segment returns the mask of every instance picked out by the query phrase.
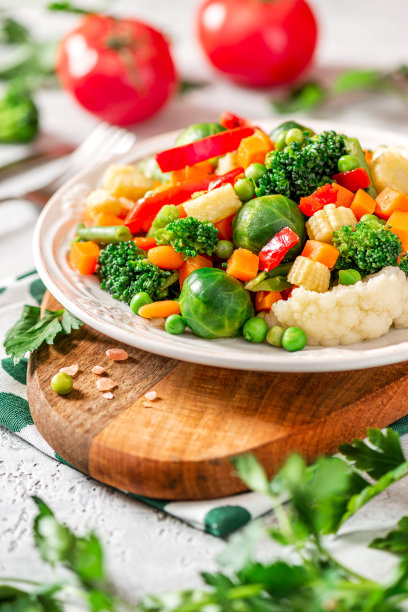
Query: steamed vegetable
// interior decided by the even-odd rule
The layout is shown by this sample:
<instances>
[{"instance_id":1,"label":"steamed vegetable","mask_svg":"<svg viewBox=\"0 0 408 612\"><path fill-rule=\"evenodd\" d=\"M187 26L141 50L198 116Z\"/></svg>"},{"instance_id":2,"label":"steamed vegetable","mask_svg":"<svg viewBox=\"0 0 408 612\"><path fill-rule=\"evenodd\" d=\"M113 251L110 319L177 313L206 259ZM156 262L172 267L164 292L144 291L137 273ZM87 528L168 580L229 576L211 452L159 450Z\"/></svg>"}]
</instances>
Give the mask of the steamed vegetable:
<instances>
[{"instance_id":1,"label":"steamed vegetable","mask_svg":"<svg viewBox=\"0 0 408 612\"><path fill-rule=\"evenodd\" d=\"M184 258L195 257L198 253L211 255L216 248L218 241L218 232L213 223L201 221L191 216L186 218L178 219L170 223L164 228L157 230L154 235L156 241L158 245L166 244L173 246L176 252L182 254Z\"/></svg>"},{"instance_id":2,"label":"steamed vegetable","mask_svg":"<svg viewBox=\"0 0 408 612\"><path fill-rule=\"evenodd\" d=\"M191 330L197 335L204 338L217 338L237 336L246 320L252 316L254 312L249 293L239 281L219 269L201 268L190 274L184 282L179 301L181 313Z\"/></svg>"},{"instance_id":3,"label":"steamed vegetable","mask_svg":"<svg viewBox=\"0 0 408 612\"><path fill-rule=\"evenodd\" d=\"M266 156L265 165L268 172L259 179L256 192L259 197L268 194L280 194L297 201L303 196L308 196L320 186L331 181L331 177L337 170L338 159L346 153L344 136L333 131L327 131L315 136L306 136L303 143L293 142L281 151L273 151Z\"/></svg>"},{"instance_id":4,"label":"steamed vegetable","mask_svg":"<svg viewBox=\"0 0 408 612\"><path fill-rule=\"evenodd\" d=\"M299 243L288 252L287 259L293 259L303 246L306 237L304 217L295 202L281 195L269 195L254 199L244 204L235 217L233 224L233 242L238 247L246 248L257 254L268 243L271 238L285 227L292 229L299 238Z\"/></svg>"},{"instance_id":5,"label":"steamed vegetable","mask_svg":"<svg viewBox=\"0 0 408 612\"><path fill-rule=\"evenodd\" d=\"M141 292L145 292L153 299L165 299L169 294L169 289L178 279L177 272L161 269L145 259L146 253L140 250L133 241L116 244L110 244L102 250L98 260L97 273L101 281L101 288L111 293L114 298L129 303L134 295Z\"/></svg>"},{"instance_id":6,"label":"steamed vegetable","mask_svg":"<svg viewBox=\"0 0 408 612\"><path fill-rule=\"evenodd\" d=\"M200 123L191 125L181 131L177 138L175 142L176 146L181 146L198 140L205 137L216 134L220 132L225 131L226 128L219 124L209 122L211 123Z\"/></svg>"}]
</instances>

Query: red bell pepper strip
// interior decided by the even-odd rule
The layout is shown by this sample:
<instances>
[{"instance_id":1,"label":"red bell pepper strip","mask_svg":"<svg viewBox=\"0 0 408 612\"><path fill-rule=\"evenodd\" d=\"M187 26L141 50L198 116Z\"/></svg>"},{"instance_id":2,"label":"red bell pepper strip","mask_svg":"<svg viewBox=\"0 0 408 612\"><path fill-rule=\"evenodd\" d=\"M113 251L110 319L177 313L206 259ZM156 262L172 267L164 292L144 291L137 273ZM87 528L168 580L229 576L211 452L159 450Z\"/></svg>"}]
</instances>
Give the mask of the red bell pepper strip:
<instances>
[{"instance_id":1,"label":"red bell pepper strip","mask_svg":"<svg viewBox=\"0 0 408 612\"><path fill-rule=\"evenodd\" d=\"M223 175L218 176L218 177L213 179L208 187L208 191L212 190L221 186L227 183L234 184L235 180L240 174L244 174L244 167L239 167L234 169Z\"/></svg>"},{"instance_id":2,"label":"red bell pepper strip","mask_svg":"<svg viewBox=\"0 0 408 612\"><path fill-rule=\"evenodd\" d=\"M295 232L289 227L285 227L275 235L261 250L259 254L259 270L268 272L279 265L290 249L299 242L299 238Z\"/></svg>"},{"instance_id":3,"label":"red bell pepper strip","mask_svg":"<svg viewBox=\"0 0 408 612\"><path fill-rule=\"evenodd\" d=\"M336 181L340 185L353 192L357 192L359 189L363 189L367 188L371 185L371 181L367 171L363 168L360 167L353 170L341 173L338 173L332 176L332 179Z\"/></svg>"},{"instance_id":4,"label":"red bell pepper strip","mask_svg":"<svg viewBox=\"0 0 408 612\"><path fill-rule=\"evenodd\" d=\"M195 180L185 181L161 190L152 192L137 201L125 219L125 226L128 227L132 234L142 231L148 232L155 217L161 208L167 204L172 204L176 205L181 204L190 199L195 192L204 191L222 186L224 184L233 182L234 178L243 172L243 168L237 168L223 175L218 176L212 175Z\"/></svg>"},{"instance_id":5,"label":"red bell pepper strip","mask_svg":"<svg viewBox=\"0 0 408 612\"><path fill-rule=\"evenodd\" d=\"M161 152L156 155L156 160L162 172L167 172L184 168L186 166L192 166L196 163L226 154L237 149L242 139L252 135L254 133L254 129L250 127L243 127L217 133L190 143Z\"/></svg>"},{"instance_id":6,"label":"red bell pepper strip","mask_svg":"<svg viewBox=\"0 0 408 612\"><path fill-rule=\"evenodd\" d=\"M219 123L224 127L228 129L232 129L234 128L252 126L252 123L247 119L241 117L231 112L227 111L222 113L220 117Z\"/></svg>"},{"instance_id":7,"label":"red bell pepper strip","mask_svg":"<svg viewBox=\"0 0 408 612\"><path fill-rule=\"evenodd\" d=\"M323 209L328 204L333 204L337 203L338 191L329 183L318 188L312 195L300 199L299 209L300 209L302 213L309 217L319 210Z\"/></svg>"}]
</instances>

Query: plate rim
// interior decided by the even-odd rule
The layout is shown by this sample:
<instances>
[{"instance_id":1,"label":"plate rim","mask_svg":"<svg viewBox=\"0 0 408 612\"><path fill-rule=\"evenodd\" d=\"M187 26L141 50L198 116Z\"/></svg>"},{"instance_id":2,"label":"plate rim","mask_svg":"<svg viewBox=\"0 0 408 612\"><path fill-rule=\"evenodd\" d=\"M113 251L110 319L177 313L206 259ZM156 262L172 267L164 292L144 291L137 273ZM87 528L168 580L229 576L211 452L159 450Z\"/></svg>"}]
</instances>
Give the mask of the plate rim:
<instances>
[{"instance_id":1,"label":"plate rim","mask_svg":"<svg viewBox=\"0 0 408 612\"><path fill-rule=\"evenodd\" d=\"M247 353L243 362L242 349L235 353L229 349L227 358L222 351L202 352L202 348L188 349L177 345L177 337L171 345L161 343L159 338L153 337L147 340L134 333L130 338L128 332L108 321L100 320L85 309L69 299L53 278L43 255L41 241L50 211L62 203L62 196L88 176L98 175L99 179L103 171L110 163L130 162L132 156L135 161L146 155L146 149L161 149L164 140L174 138L181 130L172 130L137 142L130 152L109 159L77 174L68 181L52 196L40 215L35 227L33 241L34 261L40 277L48 289L57 300L91 328L121 343L166 357L193 363L230 369L261 371L266 372L321 372L353 370L388 365L408 360L408 340L399 344L352 351L347 351L347 344L333 347L315 347L311 350L292 353L285 360L271 352L272 359L266 360L264 353ZM398 140L400 145L405 143L408 147L408 138L390 131L361 127L324 120L303 119L306 123L317 130L330 129L346 133L353 130L360 134L365 133L367 138L379 141L378 146L384 141ZM276 125L276 119L269 118L257 121L262 125ZM325 353L336 350L341 351L342 355L330 360ZM395 351L385 351L394 345Z\"/></svg>"}]
</instances>

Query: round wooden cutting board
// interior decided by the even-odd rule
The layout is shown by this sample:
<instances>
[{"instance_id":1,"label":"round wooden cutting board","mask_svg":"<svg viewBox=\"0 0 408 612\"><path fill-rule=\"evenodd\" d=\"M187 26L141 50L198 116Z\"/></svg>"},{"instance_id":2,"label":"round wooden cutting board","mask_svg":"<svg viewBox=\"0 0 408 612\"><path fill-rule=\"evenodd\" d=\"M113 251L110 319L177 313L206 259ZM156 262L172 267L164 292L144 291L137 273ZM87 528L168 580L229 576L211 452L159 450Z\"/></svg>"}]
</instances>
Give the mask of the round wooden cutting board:
<instances>
[{"instance_id":1,"label":"round wooden cutting board","mask_svg":"<svg viewBox=\"0 0 408 612\"><path fill-rule=\"evenodd\" d=\"M253 452L258 456L271 476L290 452L299 451L309 460L336 450L339 443L363 436L367 427L384 427L408 413L408 373L407 362L385 367L355 371L311 374L261 373L221 369L180 362L128 347L129 360L115 363L105 355L105 350L119 346L116 342L85 326L70 335L59 337L54 346L43 346L32 355L29 366L28 387L29 402L34 421L42 435L57 453L67 461L96 479L120 489L146 496L164 499L205 499L225 496L245 490L245 486L233 473L230 458L238 453ZM50 387L50 379L61 367L77 363L79 367L72 392L66 397L57 396ZM113 390L114 399L105 399L95 385L99 377L91 373L93 365L102 365L118 386ZM53 310L61 307L50 294L46 294L42 307ZM158 400L147 401L143 395L150 390L157 391Z\"/></svg>"}]
</instances>

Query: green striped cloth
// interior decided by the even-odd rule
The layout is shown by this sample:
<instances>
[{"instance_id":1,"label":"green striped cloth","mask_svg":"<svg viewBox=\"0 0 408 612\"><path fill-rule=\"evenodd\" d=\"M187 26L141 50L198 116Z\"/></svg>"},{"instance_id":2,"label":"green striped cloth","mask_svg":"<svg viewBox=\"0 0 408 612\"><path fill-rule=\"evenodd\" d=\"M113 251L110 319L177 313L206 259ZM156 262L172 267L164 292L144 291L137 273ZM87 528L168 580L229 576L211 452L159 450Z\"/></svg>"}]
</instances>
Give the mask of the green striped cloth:
<instances>
[{"instance_id":1,"label":"green striped cloth","mask_svg":"<svg viewBox=\"0 0 408 612\"><path fill-rule=\"evenodd\" d=\"M3 338L6 332L19 318L24 304L39 305L45 292L45 287L35 270L8 282L0 290L0 338L1 342L0 353L1 364L0 373L0 425L19 436L53 459L65 463L64 459L56 454L40 434L33 422L28 405L26 388L27 370L27 359L22 360L15 367L12 360L6 356L3 345ZM226 536L252 519L260 516L272 509L271 500L265 496L254 493L246 493L230 497L207 501L170 502L142 497L133 496L182 520L199 529L204 530L216 536ZM71 465L65 469L72 469Z\"/></svg>"},{"instance_id":2,"label":"green striped cloth","mask_svg":"<svg viewBox=\"0 0 408 612\"><path fill-rule=\"evenodd\" d=\"M0 287L0 337L1 341L0 354L1 361L0 376L0 425L17 435L53 459L65 463L68 469L73 469L63 458L56 454L40 434L33 422L28 405L26 388L27 370L27 358L14 367L13 361L5 355L2 339L6 331L20 316L24 304L40 304L45 291L45 287L35 270L8 282L6 286ZM216 536L225 536L242 526L252 519L260 516L273 509L271 499L256 493L246 493L209 501L201 501L171 502L138 496L128 493L133 497L162 510L184 521L194 527L208 532ZM408 415L391 426L402 435L408 433Z\"/></svg>"}]
</instances>

